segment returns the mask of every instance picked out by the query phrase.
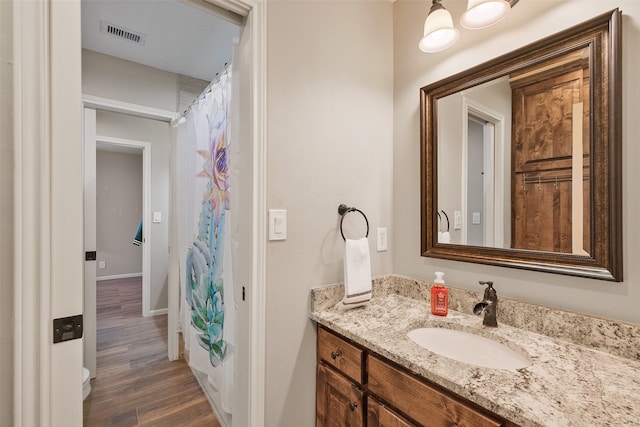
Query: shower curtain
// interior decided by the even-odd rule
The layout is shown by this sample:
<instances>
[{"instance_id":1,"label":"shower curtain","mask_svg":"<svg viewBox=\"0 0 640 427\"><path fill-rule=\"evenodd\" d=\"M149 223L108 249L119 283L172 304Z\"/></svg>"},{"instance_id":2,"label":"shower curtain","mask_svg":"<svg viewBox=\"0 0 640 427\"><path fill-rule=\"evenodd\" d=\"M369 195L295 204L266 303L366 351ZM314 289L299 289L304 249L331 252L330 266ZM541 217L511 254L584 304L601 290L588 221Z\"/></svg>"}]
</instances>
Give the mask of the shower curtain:
<instances>
[{"instance_id":1,"label":"shower curtain","mask_svg":"<svg viewBox=\"0 0 640 427\"><path fill-rule=\"evenodd\" d=\"M185 350L192 368L206 375L219 400L213 403L229 415L232 411L234 364L234 340L235 312L231 250L232 246L231 225L233 218L230 203L233 179L231 175L232 141L230 130L231 67L229 67L192 106L178 126L177 133L177 142L179 186L178 231L182 293L181 316Z\"/></svg>"}]
</instances>

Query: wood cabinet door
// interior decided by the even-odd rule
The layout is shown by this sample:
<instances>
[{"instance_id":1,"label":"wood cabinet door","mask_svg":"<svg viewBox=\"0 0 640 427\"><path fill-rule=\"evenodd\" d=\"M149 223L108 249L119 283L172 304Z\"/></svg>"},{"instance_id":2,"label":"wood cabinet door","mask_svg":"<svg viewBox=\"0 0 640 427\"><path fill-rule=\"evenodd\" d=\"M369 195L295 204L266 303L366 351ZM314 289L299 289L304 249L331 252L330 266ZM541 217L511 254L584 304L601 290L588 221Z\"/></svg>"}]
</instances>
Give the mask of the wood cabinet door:
<instances>
[{"instance_id":1,"label":"wood cabinet door","mask_svg":"<svg viewBox=\"0 0 640 427\"><path fill-rule=\"evenodd\" d=\"M367 404L367 427L417 427L417 425L411 423L379 403L376 399L369 397Z\"/></svg>"},{"instance_id":2,"label":"wood cabinet door","mask_svg":"<svg viewBox=\"0 0 640 427\"><path fill-rule=\"evenodd\" d=\"M561 69L554 75L540 81L512 82L513 95L512 152L512 248L567 253L590 253L589 182L589 90L589 81L578 61L576 69ZM581 219L576 223L572 223L573 209L580 209ZM579 178L574 172L574 162L580 163ZM572 200L583 200L577 207L572 205ZM578 239L580 243L574 242L574 232ZM576 199L576 191L580 193L580 197Z\"/></svg>"},{"instance_id":3,"label":"wood cabinet door","mask_svg":"<svg viewBox=\"0 0 640 427\"><path fill-rule=\"evenodd\" d=\"M353 383L327 366L323 363L319 363L317 368L316 389L316 427L362 427L364 423L363 392Z\"/></svg>"}]
</instances>

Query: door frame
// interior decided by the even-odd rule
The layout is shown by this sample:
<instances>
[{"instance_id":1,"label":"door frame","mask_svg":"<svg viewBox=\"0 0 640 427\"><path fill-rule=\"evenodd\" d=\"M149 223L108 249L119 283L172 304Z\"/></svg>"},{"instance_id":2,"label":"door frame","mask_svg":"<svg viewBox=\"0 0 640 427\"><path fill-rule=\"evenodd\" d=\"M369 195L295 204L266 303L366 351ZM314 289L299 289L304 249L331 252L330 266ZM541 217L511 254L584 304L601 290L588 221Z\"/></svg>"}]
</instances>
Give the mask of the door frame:
<instances>
[{"instance_id":1,"label":"door frame","mask_svg":"<svg viewBox=\"0 0 640 427\"><path fill-rule=\"evenodd\" d=\"M126 102L91 95L82 94L82 107L113 112L157 120L169 123L178 117L178 113ZM144 189L143 218L149 230L151 225L150 208L151 204L150 200L151 192L149 187L151 182L151 143L142 141L136 141L96 135L96 141L119 145L143 148L143 185ZM178 315L177 294L171 290L174 286L168 285L168 344L167 349L169 361L179 359L178 328ZM151 233L145 233L145 241L143 245L143 290L142 297L143 317L148 317L152 315L161 313L152 313L150 309L150 289L151 257L150 252L151 244ZM170 229L171 217L167 225Z\"/></svg>"},{"instance_id":2,"label":"door frame","mask_svg":"<svg viewBox=\"0 0 640 427\"><path fill-rule=\"evenodd\" d=\"M96 108L84 107L83 124L84 129L83 138L84 161L83 168L84 190L84 251L97 251L95 231L97 222L95 200L89 201L85 197L97 197L96 172L96 147L98 143L140 149L142 153L142 184L143 188L142 213L143 224L150 230L151 218L150 210L151 204L151 165L152 151L150 142L125 139L96 135ZM91 379L96 377L97 328L96 307L96 261L85 261L84 286L84 341L83 345L84 365L90 372ZM151 238L151 232L143 232L142 249L142 317L148 317L158 314L164 314L159 310L151 311L150 306ZM92 232L93 236L87 236L88 229ZM92 268L94 272L87 272L86 268Z\"/></svg>"},{"instance_id":3,"label":"door frame","mask_svg":"<svg viewBox=\"0 0 640 427\"><path fill-rule=\"evenodd\" d=\"M266 280L267 209L266 205L267 183L267 107L266 99L267 83L266 73L267 69L266 29L267 25L266 10L266 0L206 0L205 4L210 3L217 7L232 11L243 17L243 35L240 41L240 69L248 82L246 95L241 97L241 117L251 117L247 120L249 137L246 142L250 146L252 162L251 181L251 256L248 289L251 316L249 330L249 364L246 426L261 427L265 425L266 395L265 385L266 367ZM233 411L243 411L245 407L240 408L236 403Z\"/></svg>"},{"instance_id":4,"label":"door frame","mask_svg":"<svg viewBox=\"0 0 640 427\"><path fill-rule=\"evenodd\" d=\"M152 235L150 231L152 222L151 215L151 170L152 148L151 142L125 139L99 135L96 135L96 144L101 143L116 146L133 148L142 150L143 190L143 207L142 211L143 229L142 258L142 317L148 317L165 313L161 310L151 310L150 301L150 283L151 259Z\"/></svg>"},{"instance_id":5,"label":"door frame","mask_svg":"<svg viewBox=\"0 0 640 427\"><path fill-rule=\"evenodd\" d=\"M485 233L489 232L493 247L504 247L504 217L505 199L494 196L498 194L504 194L504 180L506 176L504 167L495 169L495 165L505 165L505 116L500 113L463 95L462 100L462 146L461 207L464 226L461 231L461 244L467 244L467 181L468 159L468 121L470 116L479 118L493 125L493 132L488 132L485 125L484 137L486 146L487 138L492 133L491 147L484 150L484 163L486 168L490 168L494 172L490 178L486 172L484 176L485 181L484 188L489 200L485 202L485 216L484 220L485 234L485 239L489 236ZM487 224L490 217L493 224Z\"/></svg>"},{"instance_id":6,"label":"door frame","mask_svg":"<svg viewBox=\"0 0 640 427\"><path fill-rule=\"evenodd\" d=\"M25 2L13 0L13 80L14 180L14 332L13 425L78 426L82 424L82 339L75 339L53 344L53 319L81 314L83 306L82 288L84 255L83 250L82 145L81 69L80 45L81 29L80 0L60 2L47 0Z\"/></svg>"},{"instance_id":7,"label":"door frame","mask_svg":"<svg viewBox=\"0 0 640 427\"><path fill-rule=\"evenodd\" d=\"M39 0L28 2L13 0L14 141L15 177L14 219L15 224L14 265L14 425L55 425L78 426L82 424L82 340L75 340L52 344L52 318L81 314L83 281L82 158L81 21L80 0L63 1ZM247 123L252 153L251 263L250 297L251 311L248 410L249 426L263 426L265 417L266 207L266 5L264 0L209 0L214 4L241 15L248 31L243 69L247 70L250 119Z\"/></svg>"}]
</instances>

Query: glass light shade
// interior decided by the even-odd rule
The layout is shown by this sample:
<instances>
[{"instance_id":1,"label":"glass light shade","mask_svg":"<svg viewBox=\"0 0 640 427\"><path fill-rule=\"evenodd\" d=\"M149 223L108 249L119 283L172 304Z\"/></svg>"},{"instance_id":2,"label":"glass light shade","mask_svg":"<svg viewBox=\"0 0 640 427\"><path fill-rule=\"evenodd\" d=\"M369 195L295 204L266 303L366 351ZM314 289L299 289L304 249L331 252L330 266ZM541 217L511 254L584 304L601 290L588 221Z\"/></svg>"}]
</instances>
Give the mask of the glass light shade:
<instances>
[{"instance_id":1,"label":"glass light shade","mask_svg":"<svg viewBox=\"0 0 640 427\"><path fill-rule=\"evenodd\" d=\"M454 27L451 15L446 9L441 8L431 10L425 21L424 30L424 36L419 43L419 47L421 51L429 53L441 51L455 44L459 37L459 30Z\"/></svg>"},{"instance_id":2,"label":"glass light shade","mask_svg":"<svg viewBox=\"0 0 640 427\"><path fill-rule=\"evenodd\" d=\"M466 28L471 29L479 29L488 27L496 23L506 16L511 6L506 0L469 0L467 9L463 14L461 18L461 25Z\"/></svg>"}]
</instances>

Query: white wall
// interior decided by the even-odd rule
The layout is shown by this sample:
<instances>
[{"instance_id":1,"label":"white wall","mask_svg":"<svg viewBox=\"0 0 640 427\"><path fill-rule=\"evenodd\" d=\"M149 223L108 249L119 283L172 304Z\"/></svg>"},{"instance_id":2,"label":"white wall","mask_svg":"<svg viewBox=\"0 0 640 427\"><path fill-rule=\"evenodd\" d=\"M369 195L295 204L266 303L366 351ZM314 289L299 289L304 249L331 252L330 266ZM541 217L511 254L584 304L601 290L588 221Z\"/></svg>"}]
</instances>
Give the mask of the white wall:
<instances>
[{"instance_id":1,"label":"white wall","mask_svg":"<svg viewBox=\"0 0 640 427\"><path fill-rule=\"evenodd\" d=\"M394 51L395 57L394 80L394 229L394 269L396 273L431 280L435 270L446 271L447 284L479 291L478 280L493 279L500 296L632 322L640 322L640 265L634 261L640 258L640 225L634 220L636 212L640 211L640 200L630 187L640 179L640 171L634 163L640 156L640 149L636 141L640 131L640 124L636 118L640 103L640 87L635 80L640 71L640 61L635 49L640 43L639 24L640 2L633 0L616 0L521 1L510 13L506 20L491 28L478 31L462 30L459 43L449 50L435 54L424 54L416 48L428 7L427 1L398 0L394 4ZM623 11L623 187L624 283L616 283L551 274L420 257L419 100L419 88L494 57L610 10L618 6ZM448 0L445 6L458 18L467 1Z\"/></svg>"},{"instance_id":2,"label":"white wall","mask_svg":"<svg viewBox=\"0 0 640 427\"><path fill-rule=\"evenodd\" d=\"M168 257L169 191L169 169L171 136L169 124L165 122L105 111L97 111L96 118L96 135L150 142L152 155L151 162L151 204L150 208L152 212L161 212L162 218L162 223L153 223L145 227L145 231L151 233L150 310L156 310L167 308Z\"/></svg>"},{"instance_id":3,"label":"white wall","mask_svg":"<svg viewBox=\"0 0 640 427\"><path fill-rule=\"evenodd\" d=\"M98 150L96 157L96 211L97 277L131 274L142 274L142 246L133 245L133 239L143 215L142 208L143 204L142 153L126 153ZM147 229L154 226L151 224L144 224L143 233ZM101 261L105 261L105 268L101 269L99 265Z\"/></svg>"},{"instance_id":4,"label":"white wall","mask_svg":"<svg viewBox=\"0 0 640 427\"><path fill-rule=\"evenodd\" d=\"M13 425L13 246L13 100L12 44L12 2L2 1L0 5L0 325L6 325L0 329L0 427L8 427Z\"/></svg>"},{"instance_id":5,"label":"white wall","mask_svg":"<svg viewBox=\"0 0 640 427\"><path fill-rule=\"evenodd\" d=\"M287 241L269 242L267 248L266 321L266 426L315 426L315 329L308 316L310 287L343 281L343 243L339 229L338 204L343 203L360 208L368 217L371 228L369 237L373 275L392 273L391 252L375 252L375 231L377 227L392 227L392 126L393 100L392 3L385 0L344 1L268 1L267 6L267 32L268 70L267 92L268 134L268 208L288 209ZM395 241L394 231L390 229L389 242Z\"/></svg>"}]
</instances>

